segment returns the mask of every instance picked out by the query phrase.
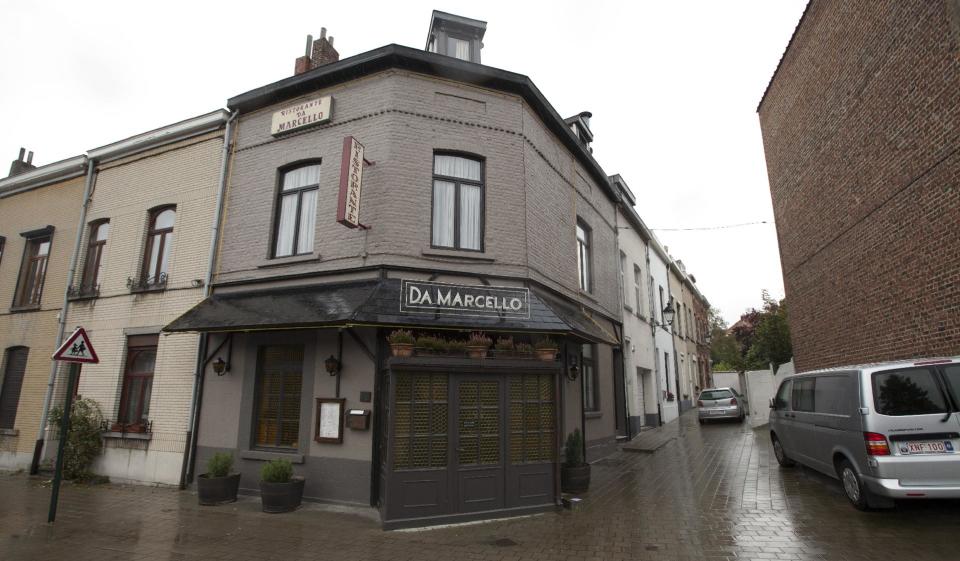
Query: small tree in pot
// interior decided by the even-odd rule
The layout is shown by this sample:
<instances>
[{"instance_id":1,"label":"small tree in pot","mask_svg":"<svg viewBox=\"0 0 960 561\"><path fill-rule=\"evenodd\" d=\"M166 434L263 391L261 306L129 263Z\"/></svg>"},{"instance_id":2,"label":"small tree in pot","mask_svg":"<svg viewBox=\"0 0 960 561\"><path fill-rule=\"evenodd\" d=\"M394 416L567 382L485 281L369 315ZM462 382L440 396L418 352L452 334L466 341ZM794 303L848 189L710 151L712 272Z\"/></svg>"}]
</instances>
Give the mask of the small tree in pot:
<instances>
[{"instance_id":1,"label":"small tree in pot","mask_svg":"<svg viewBox=\"0 0 960 561\"><path fill-rule=\"evenodd\" d=\"M472 358L485 358L492 343L492 339L482 332L472 332L467 341L466 349L471 359Z\"/></svg>"},{"instance_id":2,"label":"small tree in pot","mask_svg":"<svg viewBox=\"0 0 960 561\"><path fill-rule=\"evenodd\" d=\"M416 340L411 331L402 329L398 329L391 332L387 337L393 356L400 357L409 357L413 355L414 347Z\"/></svg>"},{"instance_id":3,"label":"small tree in pot","mask_svg":"<svg viewBox=\"0 0 960 561\"><path fill-rule=\"evenodd\" d=\"M213 455L207 462L207 473L200 474L197 479L197 487L199 504L209 506L231 503L236 502L241 474L239 473L230 474L233 464L233 456L228 453L220 452Z\"/></svg>"},{"instance_id":4,"label":"small tree in pot","mask_svg":"<svg viewBox=\"0 0 960 561\"><path fill-rule=\"evenodd\" d=\"M588 490L590 482L590 465L583 460L583 440L579 429L575 429L567 438L565 444L565 460L561 467L561 484L563 492L574 493L581 493Z\"/></svg>"},{"instance_id":5,"label":"small tree in pot","mask_svg":"<svg viewBox=\"0 0 960 561\"><path fill-rule=\"evenodd\" d=\"M276 513L289 512L297 509L301 504L305 480L301 477L294 477L292 463L284 459L277 459L268 462L262 467L260 486L261 490L262 510L268 513Z\"/></svg>"}]
</instances>

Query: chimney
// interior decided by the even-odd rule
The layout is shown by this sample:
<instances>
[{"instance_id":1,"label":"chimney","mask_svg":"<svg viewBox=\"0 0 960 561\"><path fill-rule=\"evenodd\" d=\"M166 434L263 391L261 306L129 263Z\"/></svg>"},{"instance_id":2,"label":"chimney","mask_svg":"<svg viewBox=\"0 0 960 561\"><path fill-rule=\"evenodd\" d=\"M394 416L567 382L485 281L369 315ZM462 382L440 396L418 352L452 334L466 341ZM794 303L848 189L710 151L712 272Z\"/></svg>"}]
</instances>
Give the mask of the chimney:
<instances>
[{"instance_id":1,"label":"chimney","mask_svg":"<svg viewBox=\"0 0 960 561\"><path fill-rule=\"evenodd\" d=\"M310 59L313 43L313 36L308 34L307 37L305 52L304 56L297 58L295 62L295 75L298 75L308 71L311 67L311 57Z\"/></svg>"},{"instance_id":2,"label":"chimney","mask_svg":"<svg viewBox=\"0 0 960 561\"><path fill-rule=\"evenodd\" d=\"M333 46L333 37L326 38L326 28L321 28L321 35L318 41L313 42L310 69L312 69L335 62L339 61L339 55Z\"/></svg>"},{"instance_id":3,"label":"chimney","mask_svg":"<svg viewBox=\"0 0 960 561\"><path fill-rule=\"evenodd\" d=\"M19 152L18 159L13 161L11 164L8 177L12 177L32 170L37 167L32 164L33 154L31 150L24 161L25 148L21 147Z\"/></svg>"}]
</instances>

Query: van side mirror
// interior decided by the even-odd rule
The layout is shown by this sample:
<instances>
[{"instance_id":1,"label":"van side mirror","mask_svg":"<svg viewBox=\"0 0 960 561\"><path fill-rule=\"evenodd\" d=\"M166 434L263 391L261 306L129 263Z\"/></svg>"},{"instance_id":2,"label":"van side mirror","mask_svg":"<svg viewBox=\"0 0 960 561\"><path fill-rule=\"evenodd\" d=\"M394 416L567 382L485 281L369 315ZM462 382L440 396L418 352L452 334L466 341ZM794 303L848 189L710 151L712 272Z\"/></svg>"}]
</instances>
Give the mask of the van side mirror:
<instances>
[{"instance_id":1,"label":"van side mirror","mask_svg":"<svg viewBox=\"0 0 960 561\"><path fill-rule=\"evenodd\" d=\"M776 410L777 408L776 404L776 400L773 398L771 398L769 402L769 408L773 410Z\"/></svg>"}]
</instances>

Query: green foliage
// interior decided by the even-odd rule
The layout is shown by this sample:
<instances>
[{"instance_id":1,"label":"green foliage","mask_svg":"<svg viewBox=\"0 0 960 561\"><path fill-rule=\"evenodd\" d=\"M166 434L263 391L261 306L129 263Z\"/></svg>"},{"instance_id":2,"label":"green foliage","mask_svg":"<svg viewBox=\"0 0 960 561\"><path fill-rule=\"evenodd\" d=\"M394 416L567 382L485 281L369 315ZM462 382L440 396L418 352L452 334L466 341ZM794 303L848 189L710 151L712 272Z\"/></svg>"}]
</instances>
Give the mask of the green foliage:
<instances>
[{"instance_id":1,"label":"green foliage","mask_svg":"<svg viewBox=\"0 0 960 561\"><path fill-rule=\"evenodd\" d=\"M492 344L492 339L484 333L479 331L477 332L472 332L469 337L467 343L468 346L487 347L489 348Z\"/></svg>"},{"instance_id":2,"label":"green foliage","mask_svg":"<svg viewBox=\"0 0 960 561\"><path fill-rule=\"evenodd\" d=\"M583 459L583 445L582 436L579 429L576 429L566 437L564 450L565 458L564 465L571 467L579 466L584 464Z\"/></svg>"},{"instance_id":3,"label":"green foliage","mask_svg":"<svg viewBox=\"0 0 960 561\"><path fill-rule=\"evenodd\" d=\"M90 399L78 399L71 405L70 428L65 445L63 465L63 478L70 480L89 480L94 478L90 470L90 466L96 457L101 453L103 445L101 435L103 417L97 402ZM51 409L50 414L50 420L59 428L63 413L63 408L58 406Z\"/></svg>"},{"instance_id":4,"label":"green foliage","mask_svg":"<svg viewBox=\"0 0 960 561\"><path fill-rule=\"evenodd\" d=\"M415 344L415 339L411 331L407 330L397 329L390 333L387 338L390 344Z\"/></svg>"},{"instance_id":5,"label":"green foliage","mask_svg":"<svg viewBox=\"0 0 960 561\"><path fill-rule=\"evenodd\" d=\"M224 452L217 452L207 461L207 475L210 477L225 477L229 475L233 465L234 460L232 454Z\"/></svg>"},{"instance_id":6,"label":"green foliage","mask_svg":"<svg viewBox=\"0 0 960 561\"><path fill-rule=\"evenodd\" d=\"M416 342L415 344L417 348L429 351L443 351L447 350L446 341L438 337L433 336L421 335L416 338Z\"/></svg>"},{"instance_id":7,"label":"green foliage","mask_svg":"<svg viewBox=\"0 0 960 561\"><path fill-rule=\"evenodd\" d=\"M552 338L547 337L536 340L534 344L534 348L538 350L555 349L559 348L558 344Z\"/></svg>"},{"instance_id":8,"label":"green foliage","mask_svg":"<svg viewBox=\"0 0 960 561\"><path fill-rule=\"evenodd\" d=\"M517 343L515 347L515 351L520 354L532 354L534 350L533 344L526 343L520 342L522 343Z\"/></svg>"},{"instance_id":9,"label":"green foliage","mask_svg":"<svg viewBox=\"0 0 960 561\"><path fill-rule=\"evenodd\" d=\"M276 459L265 463L261 469L261 478L263 482L278 483L287 483L291 481L293 473L293 468L292 464L289 460L281 459Z\"/></svg>"},{"instance_id":10,"label":"green foliage","mask_svg":"<svg viewBox=\"0 0 960 561\"><path fill-rule=\"evenodd\" d=\"M502 337L497 339L494 345L494 349L501 351L511 351L515 350L515 346L514 341L512 337Z\"/></svg>"},{"instance_id":11,"label":"green foliage","mask_svg":"<svg viewBox=\"0 0 960 561\"><path fill-rule=\"evenodd\" d=\"M714 371L740 371L766 369L772 362L775 366L788 361L792 358L792 348L787 320L787 310L785 301L774 300L765 289L762 293L763 305L761 309L751 309L744 313L734 325L728 328L716 309L710 309L711 343L711 360Z\"/></svg>"}]
</instances>

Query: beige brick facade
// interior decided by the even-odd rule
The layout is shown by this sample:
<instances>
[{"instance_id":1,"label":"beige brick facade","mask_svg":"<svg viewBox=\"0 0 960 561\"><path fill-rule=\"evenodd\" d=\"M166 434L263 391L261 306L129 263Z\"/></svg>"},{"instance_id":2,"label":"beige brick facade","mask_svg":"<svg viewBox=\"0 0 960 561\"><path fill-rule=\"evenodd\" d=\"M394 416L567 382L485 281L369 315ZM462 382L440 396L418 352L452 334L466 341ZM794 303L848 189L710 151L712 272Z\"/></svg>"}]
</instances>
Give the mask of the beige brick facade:
<instances>
[{"instance_id":1,"label":"beige brick facade","mask_svg":"<svg viewBox=\"0 0 960 561\"><path fill-rule=\"evenodd\" d=\"M9 348L23 346L29 349L26 369L20 394L14 428L6 434L0 434L0 468L24 468L29 466L40 422L40 413L48 382L57 330L57 318L62 306L71 255L73 251L83 192L83 176L0 198L0 236L5 237L5 245L0 263L0 355L4 362ZM39 311L11 312L26 242L20 234L47 226L54 227ZM6 363L0 366L0 380L4 375Z\"/></svg>"},{"instance_id":2,"label":"beige brick facade","mask_svg":"<svg viewBox=\"0 0 960 561\"><path fill-rule=\"evenodd\" d=\"M83 366L78 393L98 402L106 419L113 421L118 418L125 365L127 335L158 334L161 328L201 300L205 291L199 286L205 277L221 162L222 132L215 132L100 165L86 222L110 219L109 238L102 254L99 297L70 302L67 326L84 325L100 358L100 364ZM147 419L153 424L149 440L107 437L105 453L94 469L117 480L173 484L178 483L189 420L198 341L196 334L160 335ZM176 204L176 219L166 290L132 294L127 279L139 277L144 257L150 209ZM88 230L81 247L86 249Z\"/></svg>"}]
</instances>

